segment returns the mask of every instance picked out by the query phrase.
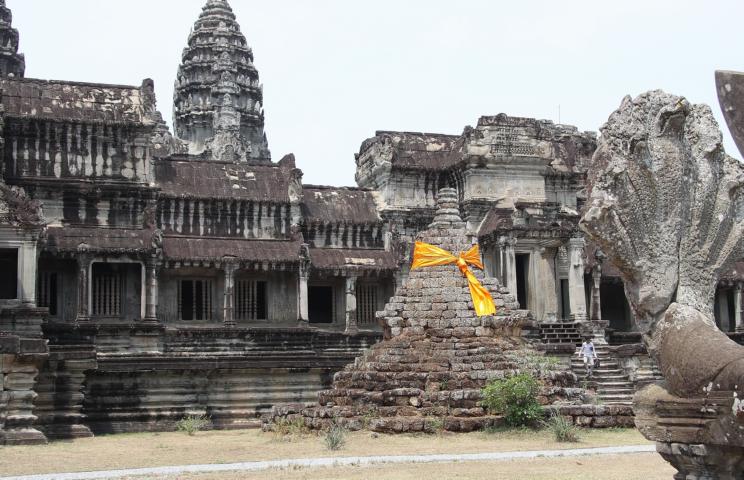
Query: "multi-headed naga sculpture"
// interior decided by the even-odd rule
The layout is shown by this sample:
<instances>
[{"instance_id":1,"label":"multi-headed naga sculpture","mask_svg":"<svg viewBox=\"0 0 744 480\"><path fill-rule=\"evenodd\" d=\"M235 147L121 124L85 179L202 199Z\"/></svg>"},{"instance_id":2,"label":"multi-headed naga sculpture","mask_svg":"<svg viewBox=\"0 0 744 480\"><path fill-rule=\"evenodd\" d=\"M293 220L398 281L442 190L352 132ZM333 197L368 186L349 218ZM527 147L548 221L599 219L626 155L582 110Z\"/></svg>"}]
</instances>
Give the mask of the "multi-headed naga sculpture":
<instances>
[{"instance_id":1,"label":"multi-headed naga sculpture","mask_svg":"<svg viewBox=\"0 0 744 480\"><path fill-rule=\"evenodd\" d=\"M713 314L714 293L719 276L744 256L744 165L724 152L721 133L709 106L690 104L685 98L654 90L634 98L626 97L601 130L602 135L589 172L589 200L581 224L623 274L627 296L648 349L664 373L665 382L648 387L637 394L634 403L636 423L645 436L657 442L658 451L679 470L678 479L744 479L744 413L739 399L744 391L744 349L716 327ZM718 72L723 107L729 122L738 118L729 94L744 85L744 75Z\"/></svg>"}]
</instances>

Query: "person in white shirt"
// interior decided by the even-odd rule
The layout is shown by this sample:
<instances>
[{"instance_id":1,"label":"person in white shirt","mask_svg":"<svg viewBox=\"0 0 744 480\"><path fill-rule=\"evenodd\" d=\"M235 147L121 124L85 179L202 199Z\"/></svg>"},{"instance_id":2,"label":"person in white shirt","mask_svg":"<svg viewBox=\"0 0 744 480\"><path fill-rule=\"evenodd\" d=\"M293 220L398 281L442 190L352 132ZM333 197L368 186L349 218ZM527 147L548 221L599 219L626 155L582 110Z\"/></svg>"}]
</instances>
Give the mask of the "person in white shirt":
<instances>
[{"instance_id":1,"label":"person in white shirt","mask_svg":"<svg viewBox=\"0 0 744 480\"><path fill-rule=\"evenodd\" d=\"M583 360L587 375L587 378L592 378L593 374L594 361L597 357L596 351L593 343L591 339L587 338L582 344L578 352L578 356L583 357Z\"/></svg>"}]
</instances>

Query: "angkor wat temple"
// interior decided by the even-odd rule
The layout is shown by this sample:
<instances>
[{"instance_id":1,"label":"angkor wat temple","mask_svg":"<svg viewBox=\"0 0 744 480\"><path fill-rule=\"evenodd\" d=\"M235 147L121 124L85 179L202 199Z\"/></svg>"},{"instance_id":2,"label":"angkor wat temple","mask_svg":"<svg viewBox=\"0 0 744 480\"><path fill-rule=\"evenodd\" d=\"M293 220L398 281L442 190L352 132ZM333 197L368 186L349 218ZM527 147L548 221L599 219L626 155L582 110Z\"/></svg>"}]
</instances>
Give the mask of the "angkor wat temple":
<instances>
[{"instance_id":1,"label":"angkor wat temple","mask_svg":"<svg viewBox=\"0 0 744 480\"><path fill-rule=\"evenodd\" d=\"M533 317L534 328L524 332L556 352L571 352L583 334L616 344L639 343L617 271L578 229L587 166L596 147L596 134L548 121L504 115L484 116L457 135L382 131L363 141L356 159L358 187L305 186L292 153L274 163L264 131L263 93L251 51L226 0L208 0L190 35L177 72L172 133L157 110L153 82L145 79L139 87L26 78L10 10L0 2L0 399L0 443L30 443L99 433L169 428L186 413L207 413L216 429L253 426L275 403L313 401L332 376L383 335L375 316L407 275L412 239L433 220L438 189L455 187L468 234L481 245L487 275L497 278ZM741 273L735 272L719 286L716 315L723 331L741 330Z\"/></svg>"}]
</instances>

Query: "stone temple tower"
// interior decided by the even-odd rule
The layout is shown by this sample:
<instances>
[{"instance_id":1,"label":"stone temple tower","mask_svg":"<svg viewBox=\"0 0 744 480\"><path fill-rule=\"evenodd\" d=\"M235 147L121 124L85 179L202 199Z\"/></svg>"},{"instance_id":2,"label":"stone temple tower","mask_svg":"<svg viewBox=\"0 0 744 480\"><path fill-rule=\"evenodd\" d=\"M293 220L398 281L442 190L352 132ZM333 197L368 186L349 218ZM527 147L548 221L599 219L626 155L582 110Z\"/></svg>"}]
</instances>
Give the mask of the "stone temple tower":
<instances>
[{"instance_id":1,"label":"stone temple tower","mask_svg":"<svg viewBox=\"0 0 744 480\"><path fill-rule=\"evenodd\" d=\"M12 13L9 8L5 5L5 0L0 0L0 76L5 77L10 77L23 78L25 71L25 60L23 54L18 54L19 38L18 30L12 27Z\"/></svg>"},{"instance_id":2,"label":"stone temple tower","mask_svg":"<svg viewBox=\"0 0 744 480\"><path fill-rule=\"evenodd\" d=\"M264 130L263 94L258 72L253 64L253 53L241 31L235 15L226 0L208 0L188 39L188 44L183 53L175 84L174 103L174 124L176 136L189 143L189 154L203 154L217 161L270 163L270 155Z\"/></svg>"}]
</instances>

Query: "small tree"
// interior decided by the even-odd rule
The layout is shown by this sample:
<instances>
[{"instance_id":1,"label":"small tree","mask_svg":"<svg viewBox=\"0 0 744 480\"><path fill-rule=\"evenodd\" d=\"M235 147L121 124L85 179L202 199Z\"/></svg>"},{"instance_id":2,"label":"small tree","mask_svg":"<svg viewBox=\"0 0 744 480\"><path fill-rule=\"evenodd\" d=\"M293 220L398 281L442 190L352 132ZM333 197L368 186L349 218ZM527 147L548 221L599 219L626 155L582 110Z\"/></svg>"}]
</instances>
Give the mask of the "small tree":
<instances>
[{"instance_id":1,"label":"small tree","mask_svg":"<svg viewBox=\"0 0 744 480\"><path fill-rule=\"evenodd\" d=\"M540 385L536 379L529 373L522 373L505 379L490 381L482 390L482 398L481 405L493 414L504 414L506 424L513 427L524 426L531 426L537 423L542 417L542 408L536 399L539 391Z\"/></svg>"}]
</instances>

